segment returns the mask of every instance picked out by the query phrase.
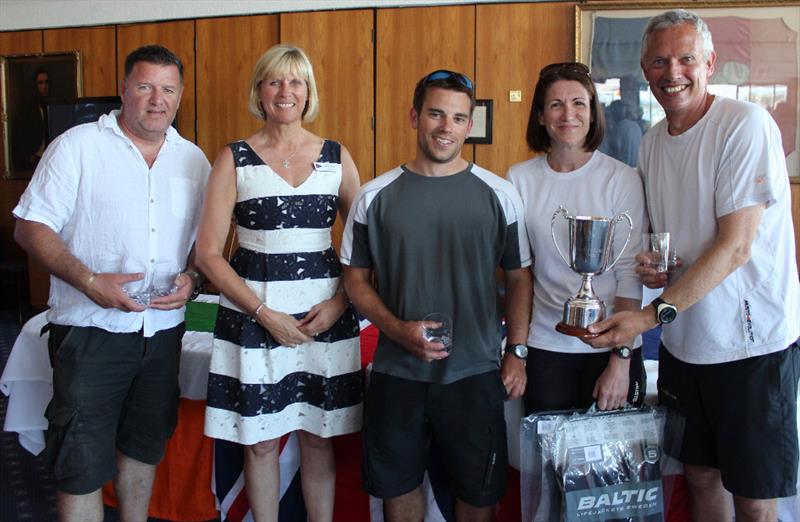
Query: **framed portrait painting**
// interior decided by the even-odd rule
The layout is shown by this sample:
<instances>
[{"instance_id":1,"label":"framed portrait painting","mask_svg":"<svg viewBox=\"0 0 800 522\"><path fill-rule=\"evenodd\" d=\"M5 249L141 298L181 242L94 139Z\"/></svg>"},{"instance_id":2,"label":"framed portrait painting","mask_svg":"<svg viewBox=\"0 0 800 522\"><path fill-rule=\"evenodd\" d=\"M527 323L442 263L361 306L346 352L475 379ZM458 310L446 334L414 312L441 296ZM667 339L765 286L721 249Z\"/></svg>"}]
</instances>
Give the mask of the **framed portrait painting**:
<instances>
[{"instance_id":1,"label":"framed portrait painting","mask_svg":"<svg viewBox=\"0 0 800 522\"><path fill-rule=\"evenodd\" d=\"M2 96L3 152L3 176L8 179L21 178L30 178L48 143L48 131L47 110L48 104L76 100L82 93L80 55L78 51L73 52L4 56L0 57L0 92Z\"/></svg>"},{"instance_id":2,"label":"framed portrait painting","mask_svg":"<svg viewBox=\"0 0 800 522\"><path fill-rule=\"evenodd\" d=\"M752 102L764 107L774 118L780 130L789 175L792 182L800 182L800 132L800 93L798 89L798 71L800 67L800 4L776 1L765 3L727 3L723 6L713 3L659 3L657 9L647 4L586 3L576 6L576 59L589 65L601 101L605 107L609 133L601 149L627 163L636 163L635 152L642 134L664 117L664 112L650 91L640 69L641 36L650 18L671 8L687 8L703 18L710 30L717 58L708 88L711 93Z\"/></svg>"}]
</instances>

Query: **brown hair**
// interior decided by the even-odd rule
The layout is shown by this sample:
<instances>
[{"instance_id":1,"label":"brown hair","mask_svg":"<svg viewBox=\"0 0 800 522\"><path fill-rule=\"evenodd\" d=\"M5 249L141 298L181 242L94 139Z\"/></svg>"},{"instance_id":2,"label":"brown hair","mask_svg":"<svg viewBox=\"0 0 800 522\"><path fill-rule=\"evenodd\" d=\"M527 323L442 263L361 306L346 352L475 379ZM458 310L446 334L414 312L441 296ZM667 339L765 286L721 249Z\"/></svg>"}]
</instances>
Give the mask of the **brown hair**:
<instances>
[{"instance_id":1,"label":"brown hair","mask_svg":"<svg viewBox=\"0 0 800 522\"><path fill-rule=\"evenodd\" d=\"M470 118L475 107L476 102L474 91L474 85L471 79L464 74L443 69L441 69L430 73L418 81L415 88L413 97L412 106L417 114L421 113L422 108L428 88L435 87L462 93L467 94L470 100Z\"/></svg>"},{"instance_id":2,"label":"brown hair","mask_svg":"<svg viewBox=\"0 0 800 522\"><path fill-rule=\"evenodd\" d=\"M527 127L526 140L531 150L535 152L548 152L551 147L550 137L545 127L539 123L544 111L545 97L550 86L557 81L561 80L578 82L586 89L590 96L591 120L583 149L589 152L596 150L603 141L605 129L605 123L603 106L598 99L596 90L587 65L577 62L550 64L541 70L536 86Z\"/></svg>"},{"instance_id":3,"label":"brown hair","mask_svg":"<svg viewBox=\"0 0 800 522\"><path fill-rule=\"evenodd\" d=\"M173 65L177 67L181 83L183 83L184 70L184 66L181 60L171 50L159 45L146 45L136 49L126 56L124 67L124 78L127 79L136 63L144 62L162 66L169 66Z\"/></svg>"}]
</instances>

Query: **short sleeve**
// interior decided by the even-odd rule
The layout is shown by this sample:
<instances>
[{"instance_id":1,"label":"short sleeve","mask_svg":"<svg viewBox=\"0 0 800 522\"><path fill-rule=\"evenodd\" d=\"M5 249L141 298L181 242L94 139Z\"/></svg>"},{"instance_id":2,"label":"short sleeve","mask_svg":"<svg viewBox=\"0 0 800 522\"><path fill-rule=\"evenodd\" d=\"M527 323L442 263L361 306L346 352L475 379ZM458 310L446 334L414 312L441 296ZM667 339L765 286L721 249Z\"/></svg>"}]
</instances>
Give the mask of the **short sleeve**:
<instances>
[{"instance_id":1,"label":"short sleeve","mask_svg":"<svg viewBox=\"0 0 800 522\"><path fill-rule=\"evenodd\" d=\"M47 148L35 171L30 183L13 211L15 217L44 224L59 233L69 220L74 210L80 181L80 175L75 163L69 144L68 135L62 135Z\"/></svg>"},{"instance_id":2,"label":"short sleeve","mask_svg":"<svg viewBox=\"0 0 800 522\"><path fill-rule=\"evenodd\" d=\"M755 106L747 106L738 118L731 123L724 145L715 191L716 209L716 216L720 217L749 206L760 204L770 205L776 201L775 191L779 180L787 176L785 160L781 143L780 133L774 121L765 110Z\"/></svg>"},{"instance_id":3,"label":"short sleeve","mask_svg":"<svg viewBox=\"0 0 800 522\"><path fill-rule=\"evenodd\" d=\"M351 266L361 268L370 268L372 265L369 246L368 228L367 219L367 209L368 203L367 192L363 186L358 192L355 203L351 207L344 230L340 256L341 263L347 266Z\"/></svg>"},{"instance_id":4,"label":"short sleeve","mask_svg":"<svg viewBox=\"0 0 800 522\"><path fill-rule=\"evenodd\" d=\"M503 209L507 222L507 239L500 265L504 270L518 269L531 266L531 251L524 218L523 204L518 192L512 185L507 183L508 190L497 191L500 196Z\"/></svg>"}]
</instances>

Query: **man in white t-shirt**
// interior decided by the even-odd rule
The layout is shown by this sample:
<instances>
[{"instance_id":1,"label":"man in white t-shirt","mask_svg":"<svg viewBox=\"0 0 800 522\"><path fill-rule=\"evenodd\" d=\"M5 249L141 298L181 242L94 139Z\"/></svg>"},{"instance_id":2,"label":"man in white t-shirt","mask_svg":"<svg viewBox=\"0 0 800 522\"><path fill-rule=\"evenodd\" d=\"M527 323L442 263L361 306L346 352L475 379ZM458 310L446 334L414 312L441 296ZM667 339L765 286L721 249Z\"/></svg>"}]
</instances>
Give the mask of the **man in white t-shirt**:
<instances>
[{"instance_id":1,"label":"man in white t-shirt","mask_svg":"<svg viewBox=\"0 0 800 522\"><path fill-rule=\"evenodd\" d=\"M53 398L48 407L47 454L57 486L59 520L103 520L101 487L112 478L120 504L120 520L145 520L156 466L177 423L178 375L185 304L200 281L191 257L204 187L211 167L201 150L171 128L183 90L183 65L176 55L161 46L144 46L127 55L124 79L120 86L122 109L64 132L49 145L15 211L17 242L52 274L47 316L50 330L49 350L53 373Z\"/></svg>"},{"instance_id":2,"label":"man in white t-shirt","mask_svg":"<svg viewBox=\"0 0 800 522\"><path fill-rule=\"evenodd\" d=\"M653 18L646 28L642 45L641 67L654 95L666 112L666 119L650 130L642 141L638 167L643 180L653 232L671 232L684 266L673 274L656 273L647 253L638 255L640 277L649 288L666 287L662 295L639 312L621 312L589 328L600 336L587 342L599 347L618 344L661 323L663 327L658 385L660 402L685 418L685 428L673 453L684 463L694 520L731 520L729 492L733 494L737 520L776 520L776 498L796 494L798 448L796 403L800 356L797 341L800 331L800 294L790 207L790 190L778 127L765 110L753 104L714 96L707 91L708 78L713 74L716 57L708 28L694 13L675 9Z\"/></svg>"}]
</instances>

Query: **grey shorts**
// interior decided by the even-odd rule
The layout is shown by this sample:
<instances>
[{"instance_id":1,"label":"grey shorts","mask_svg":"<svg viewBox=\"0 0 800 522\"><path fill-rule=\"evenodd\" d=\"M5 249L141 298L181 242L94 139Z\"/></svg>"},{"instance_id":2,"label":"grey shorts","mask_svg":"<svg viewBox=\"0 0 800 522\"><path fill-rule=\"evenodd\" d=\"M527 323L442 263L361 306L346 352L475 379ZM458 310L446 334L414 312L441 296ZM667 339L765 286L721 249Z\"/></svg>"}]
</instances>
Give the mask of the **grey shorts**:
<instances>
[{"instance_id":1,"label":"grey shorts","mask_svg":"<svg viewBox=\"0 0 800 522\"><path fill-rule=\"evenodd\" d=\"M113 333L98 328L51 325L48 346L53 372L53 397L45 413L49 423L46 439L47 456L59 490L75 495L92 493L117 474L116 451L145 464L157 464L163 456L166 443L176 427L179 392L178 373L182 337L186 327L182 324L147 338L140 333Z\"/></svg>"}]
</instances>

